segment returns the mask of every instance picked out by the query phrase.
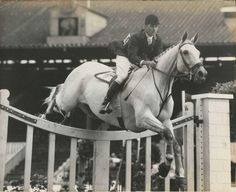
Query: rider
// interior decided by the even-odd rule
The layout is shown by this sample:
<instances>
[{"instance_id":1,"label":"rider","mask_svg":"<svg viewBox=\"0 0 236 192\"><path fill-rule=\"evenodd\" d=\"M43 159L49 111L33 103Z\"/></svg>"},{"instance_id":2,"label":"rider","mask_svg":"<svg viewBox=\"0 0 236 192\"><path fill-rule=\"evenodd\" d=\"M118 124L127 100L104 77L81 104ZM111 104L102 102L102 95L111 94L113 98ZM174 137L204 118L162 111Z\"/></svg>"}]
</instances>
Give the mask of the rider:
<instances>
[{"instance_id":1,"label":"rider","mask_svg":"<svg viewBox=\"0 0 236 192\"><path fill-rule=\"evenodd\" d=\"M127 77L130 67L134 65L141 67L145 65L148 67L152 67L156 66L156 62L152 60L162 52L162 43L161 39L157 34L159 22L158 16L152 14L145 17L145 24L144 29L138 32L133 34L129 34L124 40L122 46L117 50L116 55L117 53L116 60L116 72L117 78L110 84L109 89L105 98L102 104L102 106L99 112L102 114L108 113L108 105L115 94L119 91L122 86L122 84Z\"/></svg>"}]
</instances>

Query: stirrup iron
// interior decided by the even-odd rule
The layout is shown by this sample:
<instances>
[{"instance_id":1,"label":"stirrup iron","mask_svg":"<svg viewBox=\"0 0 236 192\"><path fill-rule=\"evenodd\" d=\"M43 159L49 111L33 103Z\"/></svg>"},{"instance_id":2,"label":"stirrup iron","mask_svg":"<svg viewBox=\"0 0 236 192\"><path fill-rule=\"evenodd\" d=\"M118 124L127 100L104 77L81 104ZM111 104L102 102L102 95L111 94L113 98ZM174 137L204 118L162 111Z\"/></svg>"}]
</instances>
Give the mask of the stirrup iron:
<instances>
[{"instance_id":1,"label":"stirrup iron","mask_svg":"<svg viewBox=\"0 0 236 192\"><path fill-rule=\"evenodd\" d=\"M105 107L106 114L107 112L108 114L112 112L111 106L111 102L108 102Z\"/></svg>"},{"instance_id":2,"label":"stirrup iron","mask_svg":"<svg viewBox=\"0 0 236 192\"><path fill-rule=\"evenodd\" d=\"M111 105L110 107L111 103L109 101L108 103L104 105L104 107L98 112L102 114L108 113L108 114L112 112Z\"/></svg>"}]
</instances>

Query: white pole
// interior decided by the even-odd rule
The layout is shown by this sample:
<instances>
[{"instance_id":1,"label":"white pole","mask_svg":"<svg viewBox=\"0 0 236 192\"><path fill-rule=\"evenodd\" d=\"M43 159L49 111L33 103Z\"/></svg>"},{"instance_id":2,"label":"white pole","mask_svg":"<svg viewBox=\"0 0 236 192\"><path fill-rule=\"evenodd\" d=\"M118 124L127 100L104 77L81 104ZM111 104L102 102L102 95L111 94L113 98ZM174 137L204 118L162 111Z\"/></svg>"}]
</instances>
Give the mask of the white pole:
<instances>
[{"instance_id":1,"label":"white pole","mask_svg":"<svg viewBox=\"0 0 236 192\"><path fill-rule=\"evenodd\" d=\"M7 141L8 123L8 115L5 111L1 110L0 111L0 171L0 191L3 191L4 181L5 173L6 149ZM9 104L8 98L10 94L8 90L0 90L0 104L2 104L6 106L10 105Z\"/></svg>"},{"instance_id":2,"label":"white pole","mask_svg":"<svg viewBox=\"0 0 236 192\"><path fill-rule=\"evenodd\" d=\"M185 111L185 101L186 103L185 98L185 91L184 90L182 91L181 92L182 106L182 115L184 115Z\"/></svg>"},{"instance_id":3,"label":"white pole","mask_svg":"<svg viewBox=\"0 0 236 192\"><path fill-rule=\"evenodd\" d=\"M137 162L139 162L140 156L140 149L141 139L139 138L137 138Z\"/></svg>"},{"instance_id":4,"label":"white pole","mask_svg":"<svg viewBox=\"0 0 236 192\"><path fill-rule=\"evenodd\" d=\"M91 4L90 0L87 0L87 8L90 8Z\"/></svg>"}]
</instances>

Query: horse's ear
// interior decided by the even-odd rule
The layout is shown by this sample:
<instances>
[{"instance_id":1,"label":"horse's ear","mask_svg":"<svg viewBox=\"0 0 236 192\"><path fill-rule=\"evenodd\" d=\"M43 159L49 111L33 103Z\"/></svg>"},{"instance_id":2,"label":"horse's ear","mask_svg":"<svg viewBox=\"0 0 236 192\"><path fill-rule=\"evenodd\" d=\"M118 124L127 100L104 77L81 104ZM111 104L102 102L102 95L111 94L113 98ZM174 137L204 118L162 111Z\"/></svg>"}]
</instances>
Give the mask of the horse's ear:
<instances>
[{"instance_id":1,"label":"horse's ear","mask_svg":"<svg viewBox=\"0 0 236 192\"><path fill-rule=\"evenodd\" d=\"M196 42L198 39L198 33L194 34L196 35L190 40L194 43L196 43Z\"/></svg>"},{"instance_id":2,"label":"horse's ear","mask_svg":"<svg viewBox=\"0 0 236 192\"><path fill-rule=\"evenodd\" d=\"M188 33L186 31L182 37L181 41L183 42L187 39Z\"/></svg>"}]
</instances>

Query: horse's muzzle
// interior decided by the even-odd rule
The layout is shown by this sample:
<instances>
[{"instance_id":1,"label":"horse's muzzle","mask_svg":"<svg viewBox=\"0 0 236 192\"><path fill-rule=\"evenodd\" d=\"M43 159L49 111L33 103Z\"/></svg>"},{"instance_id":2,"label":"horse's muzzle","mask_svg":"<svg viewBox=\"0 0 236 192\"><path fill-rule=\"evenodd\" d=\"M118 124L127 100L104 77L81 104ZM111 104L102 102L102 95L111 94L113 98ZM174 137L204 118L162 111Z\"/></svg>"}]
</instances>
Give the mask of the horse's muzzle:
<instances>
[{"instance_id":1,"label":"horse's muzzle","mask_svg":"<svg viewBox=\"0 0 236 192\"><path fill-rule=\"evenodd\" d=\"M193 73L193 79L194 83L200 84L205 82L206 81L207 73L206 69L202 66L204 65L200 65Z\"/></svg>"}]
</instances>

